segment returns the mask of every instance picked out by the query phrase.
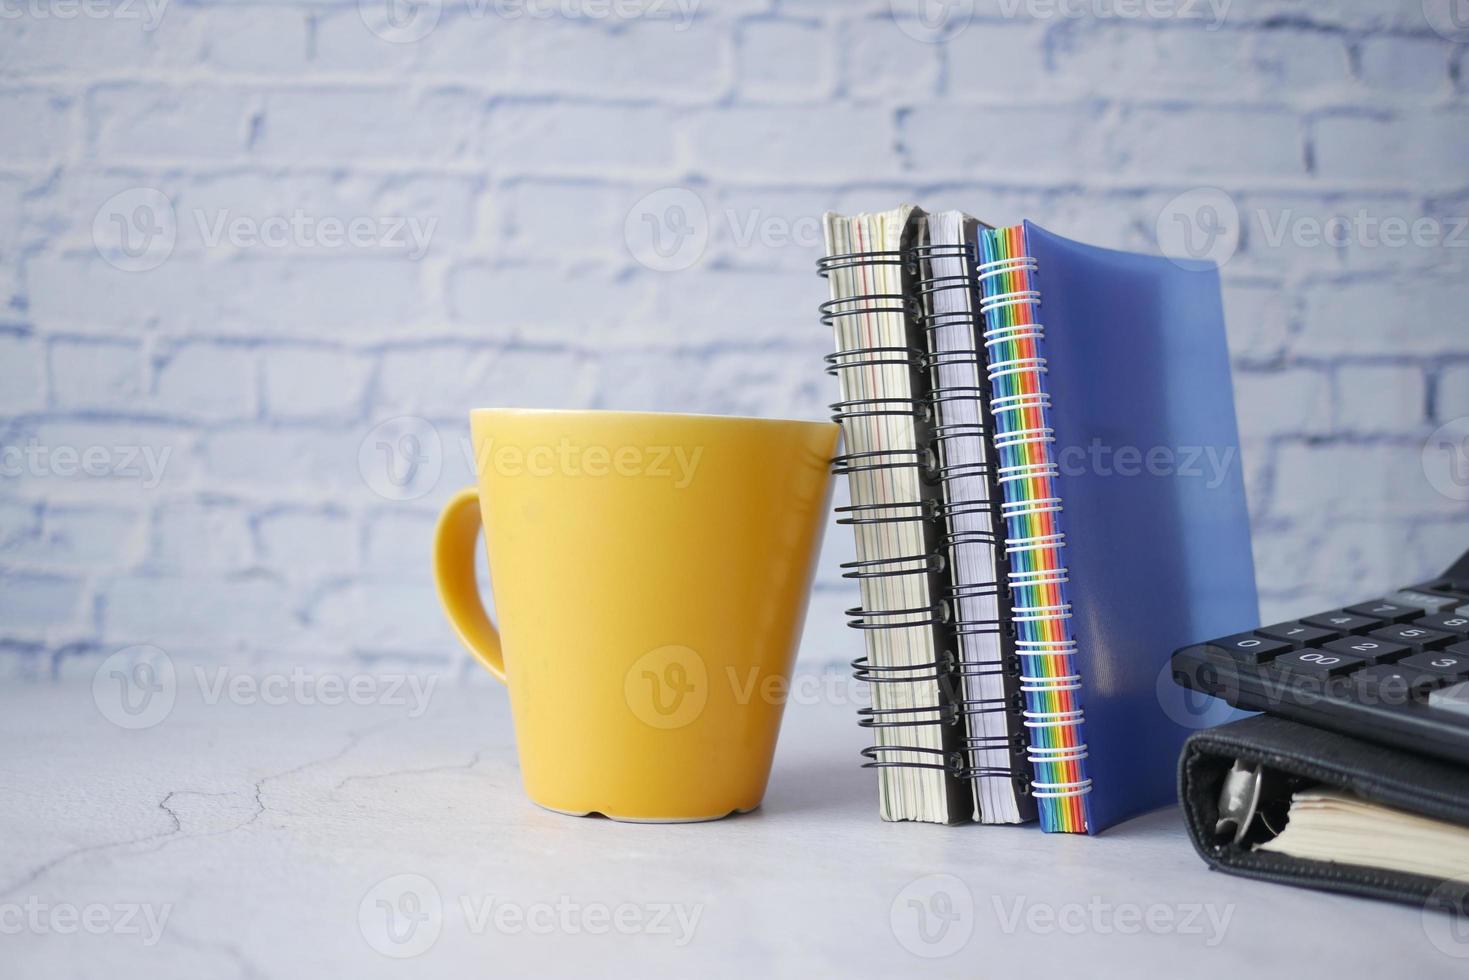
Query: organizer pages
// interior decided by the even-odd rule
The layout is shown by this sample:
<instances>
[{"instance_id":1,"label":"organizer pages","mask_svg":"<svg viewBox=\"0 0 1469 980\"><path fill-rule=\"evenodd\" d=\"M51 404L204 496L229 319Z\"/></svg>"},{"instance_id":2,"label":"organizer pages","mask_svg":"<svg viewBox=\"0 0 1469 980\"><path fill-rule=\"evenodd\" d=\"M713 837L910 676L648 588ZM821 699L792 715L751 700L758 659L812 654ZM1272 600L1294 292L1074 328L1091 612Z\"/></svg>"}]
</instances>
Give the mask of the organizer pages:
<instances>
[{"instance_id":1,"label":"organizer pages","mask_svg":"<svg viewBox=\"0 0 1469 980\"><path fill-rule=\"evenodd\" d=\"M984 359L978 336L973 279L976 221L955 210L930 215L927 222L928 242L917 249L922 257L918 289L924 306L931 376L935 440L939 454L953 622L958 642L969 773L975 778L976 818L987 823L1017 823L1034 818L1034 803L1016 797L1024 783L1023 758L1012 754L1013 746L1023 745L1024 733L1012 705L1013 680L1007 686L1005 662L997 548L1003 537L992 498L996 492L989 458Z\"/></svg>"},{"instance_id":2,"label":"organizer pages","mask_svg":"<svg viewBox=\"0 0 1469 980\"><path fill-rule=\"evenodd\" d=\"M953 773L957 730L938 631L945 614L934 588L935 561L929 528L933 491L922 479L930 458L927 439L918 426L925 406L914 385L918 352L913 342L903 254L915 208L906 208L851 217L828 214L825 219L827 255L821 266L829 281L831 301L823 305L823 319L834 329L835 351L826 360L838 380L841 400L832 407L844 433L844 452L833 462L836 472L847 475L851 502L842 519L855 531L857 560L844 566L860 587L861 607L850 611L853 625L864 633L866 657L856 664L859 677L869 680L873 706L863 711L863 724L875 731L877 744L863 753L879 772L881 817L944 823L967 819L972 808L966 787Z\"/></svg>"}]
</instances>

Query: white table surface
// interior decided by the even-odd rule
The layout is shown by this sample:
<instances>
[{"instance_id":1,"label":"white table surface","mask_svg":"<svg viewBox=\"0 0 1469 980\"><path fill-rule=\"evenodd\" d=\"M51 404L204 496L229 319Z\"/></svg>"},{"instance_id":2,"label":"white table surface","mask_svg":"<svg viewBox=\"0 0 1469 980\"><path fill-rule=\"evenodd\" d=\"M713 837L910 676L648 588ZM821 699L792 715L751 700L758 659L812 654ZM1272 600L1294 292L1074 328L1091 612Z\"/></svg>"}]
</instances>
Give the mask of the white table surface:
<instances>
[{"instance_id":1,"label":"white table surface","mask_svg":"<svg viewBox=\"0 0 1469 980\"><path fill-rule=\"evenodd\" d=\"M874 776L856 766L861 739L849 704L794 704L789 708L766 801L756 812L706 825L633 825L553 814L531 805L520 788L506 697L490 683L442 684L418 718L403 706L208 703L183 687L169 717L147 730L123 731L97 712L89 677L52 683L12 682L0 690L0 974L10 977L164 977L625 976L1001 976L1063 971L1096 977L1465 976L1469 960L1452 958L1429 939L1442 924L1414 908L1252 882L1209 871L1192 850L1174 808L1144 816L1094 839L1043 834L1036 829L883 824L876 817ZM947 933L929 912L921 934L915 900L949 912Z\"/></svg>"}]
</instances>

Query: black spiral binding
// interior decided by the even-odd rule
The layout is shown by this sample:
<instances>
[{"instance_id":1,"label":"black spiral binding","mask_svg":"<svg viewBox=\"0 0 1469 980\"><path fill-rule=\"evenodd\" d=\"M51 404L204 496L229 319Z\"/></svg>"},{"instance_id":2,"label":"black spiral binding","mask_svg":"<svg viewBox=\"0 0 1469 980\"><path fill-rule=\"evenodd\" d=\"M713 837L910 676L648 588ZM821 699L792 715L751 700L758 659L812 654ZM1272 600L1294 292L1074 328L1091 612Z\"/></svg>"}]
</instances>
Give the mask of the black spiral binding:
<instances>
[{"instance_id":1,"label":"black spiral binding","mask_svg":"<svg viewBox=\"0 0 1469 980\"><path fill-rule=\"evenodd\" d=\"M908 768L947 772L958 781L967 778L958 657L953 652L955 632L951 603L942 597L930 605L912 609L847 609L848 625L861 630L921 629L934 631L941 654L934 662L888 667L874 664L865 656L851 662L854 678L872 685L939 685L939 705L913 708L860 708L858 725L867 729L895 730L934 726L950 730L943 749L909 744L875 744L862 749L863 768L882 769ZM943 597L946 559L937 534L944 505L939 495L941 468L932 438L933 406L927 397L851 399L830 404L833 420L840 423L863 417L902 417L914 420L917 448L844 453L831 460L836 475L888 469L916 469L929 496L911 501L857 504L837 508L839 524L858 526L917 523L924 528L925 553L842 563L843 577L857 580L920 575L929 577L930 595ZM910 288L902 294L876 293L832 299L820 305L821 323L832 329L844 318L876 314L897 314L916 324L923 313ZM922 381L925 352L918 347L855 347L825 355L826 373L839 377L843 371L880 367L907 367L917 383ZM817 261L819 274L826 279L834 272L868 266L900 266L907 284L917 276L918 266L912 249L830 255Z\"/></svg>"},{"instance_id":2,"label":"black spiral binding","mask_svg":"<svg viewBox=\"0 0 1469 980\"><path fill-rule=\"evenodd\" d=\"M950 584L946 594L957 610L961 597L996 596L999 615L992 619L953 617L951 626L956 636L988 634L1000 637L1002 652L1000 664L956 664L956 677L1001 676L1005 696L985 699L959 697L955 707L965 719L982 714L1005 714L1018 718L1024 710L1020 665L1010 618L1000 495L992 478L998 463L989 435L992 431L986 358L977 340L980 299L976 275L977 258L973 244L923 244L912 249L920 323L929 338L940 328L960 327L974 340L963 350L925 352L919 361L929 374L936 477L945 490L939 514L943 549L947 555L958 545L974 542L996 545L997 578L992 582ZM1016 801L1023 820L1035 818L1027 753L1028 741L1022 729L1007 735L980 735L966 725L965 748L968 762L957 769L961 777L1009 779L1015 781ZM954 440L982 438L986 458L978 462L950 463L946 449ZM947 422L945 405L978 399L986 408L979 421ZM984 497L958 498L951 490L958 478L984 476L989 489ZM973 368L976 385L941 385L940 369L964 364ZM965 514L989 515L992 531L954 530L952 519ZM969 301L956 310L938 311L936 296L950 290L963 291ZM979 765L976 752L994 749L1008 751L1009 766ZM961 272L939 275L934 261L959 262Z\"/></svg>"}]
</instances>

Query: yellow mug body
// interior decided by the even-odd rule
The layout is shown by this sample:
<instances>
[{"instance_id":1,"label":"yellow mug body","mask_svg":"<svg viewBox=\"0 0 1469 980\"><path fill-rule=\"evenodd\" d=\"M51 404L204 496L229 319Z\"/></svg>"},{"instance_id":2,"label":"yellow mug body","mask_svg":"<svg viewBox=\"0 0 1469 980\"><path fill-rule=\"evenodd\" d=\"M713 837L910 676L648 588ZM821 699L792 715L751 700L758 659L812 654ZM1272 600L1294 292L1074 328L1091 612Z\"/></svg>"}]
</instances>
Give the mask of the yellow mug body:
<instances>
[{"instance_id":1,"label":"yellow mug body","mask_svg":"<svg viewBox=\"0 0 1469 980\"><path fill-rule=\"evenodd\" d=\"M446 612L464 644L508 687L525 789L533 801L552 810L642 821L708 820L758 806L767 782L828 505L829 468L839 431L832 423L646 413L483 409L470 413L477 484L448 502L435 536L435 581ZM497 624L485 614L474 579L475 534L483 524Z\"/></svg>"}]
</instances>

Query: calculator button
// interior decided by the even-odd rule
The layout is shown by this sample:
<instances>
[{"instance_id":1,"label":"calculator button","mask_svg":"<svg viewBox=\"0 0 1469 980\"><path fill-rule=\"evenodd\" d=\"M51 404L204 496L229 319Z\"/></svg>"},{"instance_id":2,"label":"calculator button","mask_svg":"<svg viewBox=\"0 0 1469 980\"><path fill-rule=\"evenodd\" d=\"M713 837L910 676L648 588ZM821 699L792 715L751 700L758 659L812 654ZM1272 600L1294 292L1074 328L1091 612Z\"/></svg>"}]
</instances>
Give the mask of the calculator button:
<instances>
[{"instance_id":1,"label":"calculator button","mask_svg":"<svg viewBox=\"0 0 1469 980\"><path fill-rule=\"evenodd\" d=\"M1413 589L1404 589L1385 597L1387 601L1396 604L1415 608L1431 613L1437 613L1445 611L1459 604L1460 600L1454 597Z\"/></svg>"},{"instance_id":2,"label":"calculator button","mask_svg":"<svg viewBox=\"0 0 1469 980\"><path fill-rule=\"evenodd\" d=\"M1275 670L1320 677L1342 674L1361 666L1366 662L1362 658L1328 650L1303 650L1278 657L1273 663Z\"/></svg>"},{"instance_id":3,"label":"calculator button","mask_svg":"<svg viewBox=\"0 0 1469 980\"><path fill-rule=\"evenodd\" d=\"M1370 632L1369 637L1406 645L1418 651L1439 648L1457 639L1454 634L1424 628L1415 622L1381 628Z\"/></svg>"},{"instance_id":4,"label":"calculator button","mask_svg":"<svg viewBox=\"0 0 1469 980\"><path fill-rule=\"evenodd\" d=\"M1404 669L1399 665L1383 664L1364 668L1351 675L1351 680L1355 687L1355 699L1364 704L1389 705L1401 705L1411 700L1423 702L1428 691L1451 682L1447 677Z\"/></svg>"},{"instance_id":5,"label":"calculator button","mask_svg":"<svg viewBox=\"0 0 1469 980\"><path fill-rule=\"evenodd\" d=\"M1469 616L1459 616L1453 613L1431 615L1415 620L1412 625L1459 635L1460 636L1469 636Z\"/></svg>"},{"instance_id":6,"label":"calculator button","mask_svg":"<svg viewBox=\"0 0 1469 980\"><path fill-rule=\"evenodd\" d=\"M1208 646L1223 650L1230 659L1252 664L1260 664L1268 661L1282 653L1289 652L1292 648L1291 644L1252 633L1242 633L1220 639L1209 641Z\"/></svg>"},{"instance_id":7,"label":"calculator button","mask_svg":"<svg viewBox=\"0 0 1469 980\"><path fill-rule=\"evenodd\" d=\"M1413 652L1407 645L1371 636L1353 636L1327 642L1322 648L1320 652L1333 653L1355 658L1370 664L1378 664L1391 661Z\"/></svg>"},{"instance_id":8,"label":"calculator button","mask_svg":"<svg viewBox=\"0 0 1469 980\"><path fill-rule=\"evenodd\" d=\"M1402 668L1439 674L1450 677L1469 677L1469 654L1440 651L1417 653L1398 662Z\"/></svg>"},{"instance_id":9,"label":"calculator button","mask_svg":"<svg viewBox=\"0 0 1469 980\"><path fill-rule=\"evenodd\" d=\"M1469 604L1457 606L1454 612L1456 616L1469 616Z\"/></svg>"},{"instance_id":10,"label":"calculator button","mask_svg":"<svg viewBox=\"0 0 1469 980\"><path fill-rule=\"evenodd\" d=\"M1345 608L1346 612L1366 617L1375 618L1388 623L1402 622L1421 614L1422 610L1417 607L1390 602L1386 599L1379 599Z\"/></svg>"},{"instance_id":11,"label":"calculator button","mask_svg":"<svg viewBox=\"0 0 1469 980\"><path fill-rule=\"evenodd\" d=\"M1338 610L1333 612L1302 618L1303 623L1320 628L1334 630L1346 633L1355 633L1364 632L1385 625L1383 620L1371 617L1356 615L1344 610Z\"/></svg>"},{"instance_id":12,"label":"calculator button","mask_svg":"<svg viewBox=\"0 0 1469 980\"><path fill-rule=\"evenodd\" d=\"M1257 633L1290 643L1297 647L1321 643L1339 637L1341 631L1324 629L1314 626L1310 626L1298 621L1290 621L1260 628Z\"/></svg>"},{"instance_id":13,"label":"calculator button","mask_svg":"<svg viewBox=\"0 0 1469 980\"><path fill-rule=\"evenodd\" d=\"M1429 707L1452 713L1469 716L1469 682L1462 682L1431 693L1428 701Z\"/></svg>"}]
</instances>

